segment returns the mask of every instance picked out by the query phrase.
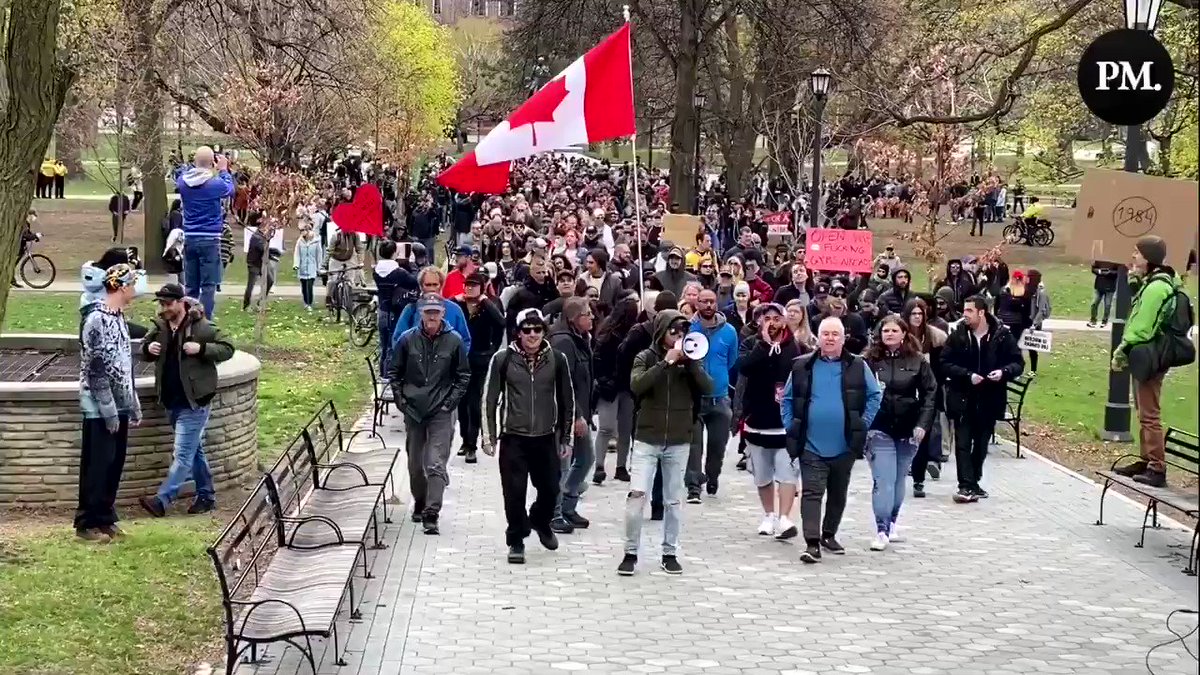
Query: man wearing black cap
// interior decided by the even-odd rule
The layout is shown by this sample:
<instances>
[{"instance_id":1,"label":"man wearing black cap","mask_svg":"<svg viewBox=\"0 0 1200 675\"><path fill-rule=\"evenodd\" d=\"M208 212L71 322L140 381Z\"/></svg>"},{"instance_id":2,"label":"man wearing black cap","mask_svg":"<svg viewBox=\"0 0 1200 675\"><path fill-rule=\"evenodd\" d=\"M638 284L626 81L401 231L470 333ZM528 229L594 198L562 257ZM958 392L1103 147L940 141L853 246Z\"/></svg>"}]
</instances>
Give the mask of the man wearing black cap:
<instances>
[{"instance_id":1,"label":"man wearing black cap","mask_svg":"<svg viewBox=\"0 0 1200 675\"><path fill-rule=\"evenodd\" d=\"M459 454L470 464L476 463L477 445L482 423L481 409L484 383L489 362L503 342L505 319L497 304L482 293L487 280L483 273L477 271L466 278L463 293L453 299L462 308L471 336L471 345L468 357L471 373L470 382L458 408L459 425L462 444Z\"/></svg>"},{"instance_id":2,"label":"man wearing black cap","mask_svg":"<svg viewBox=\"0 0 1200 675\"><path fill-rule=\"evenodd\" d=\"M1177 292L1181 286L1173 269L1165 264L1167 249L1165 241L1161 237L1150 235L1137 240L1132 258L1130 285L1137 288L1121 344L1114 351L1111 366L1114 371L1129 370L1133 377L1134 395L1139 421L1140 460L1115 471L1119 474L1132 477L1137 482L1156 487L1166 486L1165 439L1161 421L1161 394L1164 378L1169 368L1163 362L1164 350L1156 340L1170 324L1178 308L1177 304L1188 299Z\"/></svg>"},{"instance_id":3,"label":"man wearing black cap","mask_svg":"<svg viewBox=\"0 0 1200 675\"><path fill-rule=\"evenodd\" d=\"M488 456L495 455L499 442L499 465L507 526L508 563L525 563L524 539L532 532L536 532L542 545L551 551L557 549L559 543L550 525L559 495L560 461L571 455L575 411L573 387L565 355L552 348L546 337L547 326L544 316L535 307L521 310L515 319L518 337L496 353L489 365L485 383L486 415L482 448ZM526 510L526 494L529 481L537 492L533 505Z\"/></svg>"},{"instance_id":4,"label":"man wearing black cap","mask_svg":"<svg viewBox=\"0 0 1200 675\"><path fill-rule=\"evenodd\" d=\"M155 294L160 309L143 341L142 351L145 359L156 363L155 376L156 393L161 406L167 411L175 434L173 459L167 476L154 497L139 497L139 504L154 517L163 517L185 481L194 479L196 494L188 512L193 514L211 511L215 506L215 494L212 476L203 447L203 439L218 381L216 364L232 358L235 349L205 317L203 307L193 300L186 299L183 287L178 284L167 284Z\"/></svg>"},{"instance_id":5,"label":"man wearing black cap","mask_svg":"<svg viewBox=\"0 0 1200 675\"><path fill-rule=\"evenodd\" d=\"M415 306L420 318L418 325L402 333L393 351L390 380L397 407L403 414L406 424L406 441L410 487L414 503L413 520L422 522L425 534L439 534L438 522L444 491L449 483L447 468L453 432L453 414L470 382L469 362L463 341L445 321L446 308L440 295L430 293L422 296Z\"/></svg>"}]
</instances>

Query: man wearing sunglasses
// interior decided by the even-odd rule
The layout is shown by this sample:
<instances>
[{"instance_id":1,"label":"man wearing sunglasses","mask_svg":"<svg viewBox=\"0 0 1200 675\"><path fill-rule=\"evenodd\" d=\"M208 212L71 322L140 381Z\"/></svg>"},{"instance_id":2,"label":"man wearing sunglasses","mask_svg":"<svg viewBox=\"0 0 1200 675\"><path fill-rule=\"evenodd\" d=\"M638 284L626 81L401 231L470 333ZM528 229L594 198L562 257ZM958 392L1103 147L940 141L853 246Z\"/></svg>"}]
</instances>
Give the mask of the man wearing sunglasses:
<instances>
[{"instance_id":1,"label":"man wearing sunglasses","mask_svg":"<svg viewBox=\"0 0 1200 675\"><path fill-rule=\"evenodd\" d=\"M631 388L637 408L631 456L631 481L626 503L624 557L618 568L619 576L632 576L637 566L647 493L651 491L655 474L661 465L665 513L663 533L661 567L667 574L682 574L682 569L677 560L685 474L699 398L713 395L714 384L701 362L688 359L678 344L689 330L689 322L676 310L665 310L654 316L654 341L634 359L631 377Z\"/></svg>"},{"instance_id":2,"label":"man wearing sunglasses","mask_svg":"<svg viewBox=\"0 0 1200 675\"><path fill-rule=\"evenodd\" d=\"M501 482L507 526L508 563L522 565L525 561L524 538L535 531L542 545L549 550L558 549L558 541L550 526L559 496L561 461L572 454L575 413L574 390L566 358L546 340L547 324L544 315L537 308L526 308L516 315L517 337L491 359L484 387L485 405L485 427L481 447L488 456L496 455L498 441ZM532 483L537 492L533 505L526 510L527 483Z\"/></svg>"}]
</instances>

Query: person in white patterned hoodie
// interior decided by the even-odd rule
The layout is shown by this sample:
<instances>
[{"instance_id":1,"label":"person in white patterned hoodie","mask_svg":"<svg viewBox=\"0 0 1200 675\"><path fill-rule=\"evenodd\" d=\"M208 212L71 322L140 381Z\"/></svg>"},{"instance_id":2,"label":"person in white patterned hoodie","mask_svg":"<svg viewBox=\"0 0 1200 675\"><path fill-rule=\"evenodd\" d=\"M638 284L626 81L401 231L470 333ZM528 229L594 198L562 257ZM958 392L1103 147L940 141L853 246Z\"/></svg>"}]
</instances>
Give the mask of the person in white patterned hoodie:
<instances>
[{"instance_id":1,"label":"person in white patterned hoodie","mask_svg":"<svg viewBox=\"0 0 1200 675\"><path fill-rule=\"evenodd\" d=\"M83 415L78 506L73 520L77 536L86 541L105 543L124 534L117 524L115 501L125 461L129 427L140 425L142 414L134 383L130 338L124 312L137 294L138 269L128 264L120 263L107 268L103 280L105 296L85 318L81 333L79 399Z\"/></svg>"}]
</instances>

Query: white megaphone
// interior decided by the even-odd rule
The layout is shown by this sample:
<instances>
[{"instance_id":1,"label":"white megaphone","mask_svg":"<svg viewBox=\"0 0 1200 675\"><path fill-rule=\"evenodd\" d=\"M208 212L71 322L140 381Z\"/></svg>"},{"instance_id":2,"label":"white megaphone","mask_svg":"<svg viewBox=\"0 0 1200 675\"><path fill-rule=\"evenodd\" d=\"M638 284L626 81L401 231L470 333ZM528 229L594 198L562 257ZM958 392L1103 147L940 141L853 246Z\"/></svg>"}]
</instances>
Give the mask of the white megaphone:
<instances>
[{"instance_id":1,"label":"white megaphone","mask_svg":"<svg viewBox=\"0 0 1200 675\"><path fill-rule=\"evenodd\" d=\"M700 360L705 357L709 349L709 342L705 334L697 331L693 331L684 336L677 346L690 360Z\"/></svg>"}]
</instances>

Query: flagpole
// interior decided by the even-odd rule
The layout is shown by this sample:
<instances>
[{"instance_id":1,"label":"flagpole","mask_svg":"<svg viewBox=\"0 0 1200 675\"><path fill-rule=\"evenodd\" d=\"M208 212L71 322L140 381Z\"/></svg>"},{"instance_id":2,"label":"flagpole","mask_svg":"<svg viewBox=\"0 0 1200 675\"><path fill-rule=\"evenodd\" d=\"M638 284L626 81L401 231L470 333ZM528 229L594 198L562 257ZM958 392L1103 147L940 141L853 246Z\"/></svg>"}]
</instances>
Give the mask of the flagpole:
<instances>
[{"instance_id":1,"label":"flagpole","mask_svg":"<svg viewBox=\"0 0 1200 675\"><path fill-rule=\"evenodd\" d=\"M640 207L638 173L637 166L638 162L636 141L637 136L636 131L631 136L631 142L632 190L635 208L635 218L637 242L637 251L638 263L637 267L639 295L638 299L640 304L644 302L645 294L644 282L645 276L642 266L644 262L642 243L642 220ZM630 5L623 5L623 18L627 24L631 23ZM632 65L632 58L630 58L630 82L633 78ZM651 133L650 141L652 144L653 138ZM636 113L634 117L636 129Z\"/></svg>"}]
</instances>

